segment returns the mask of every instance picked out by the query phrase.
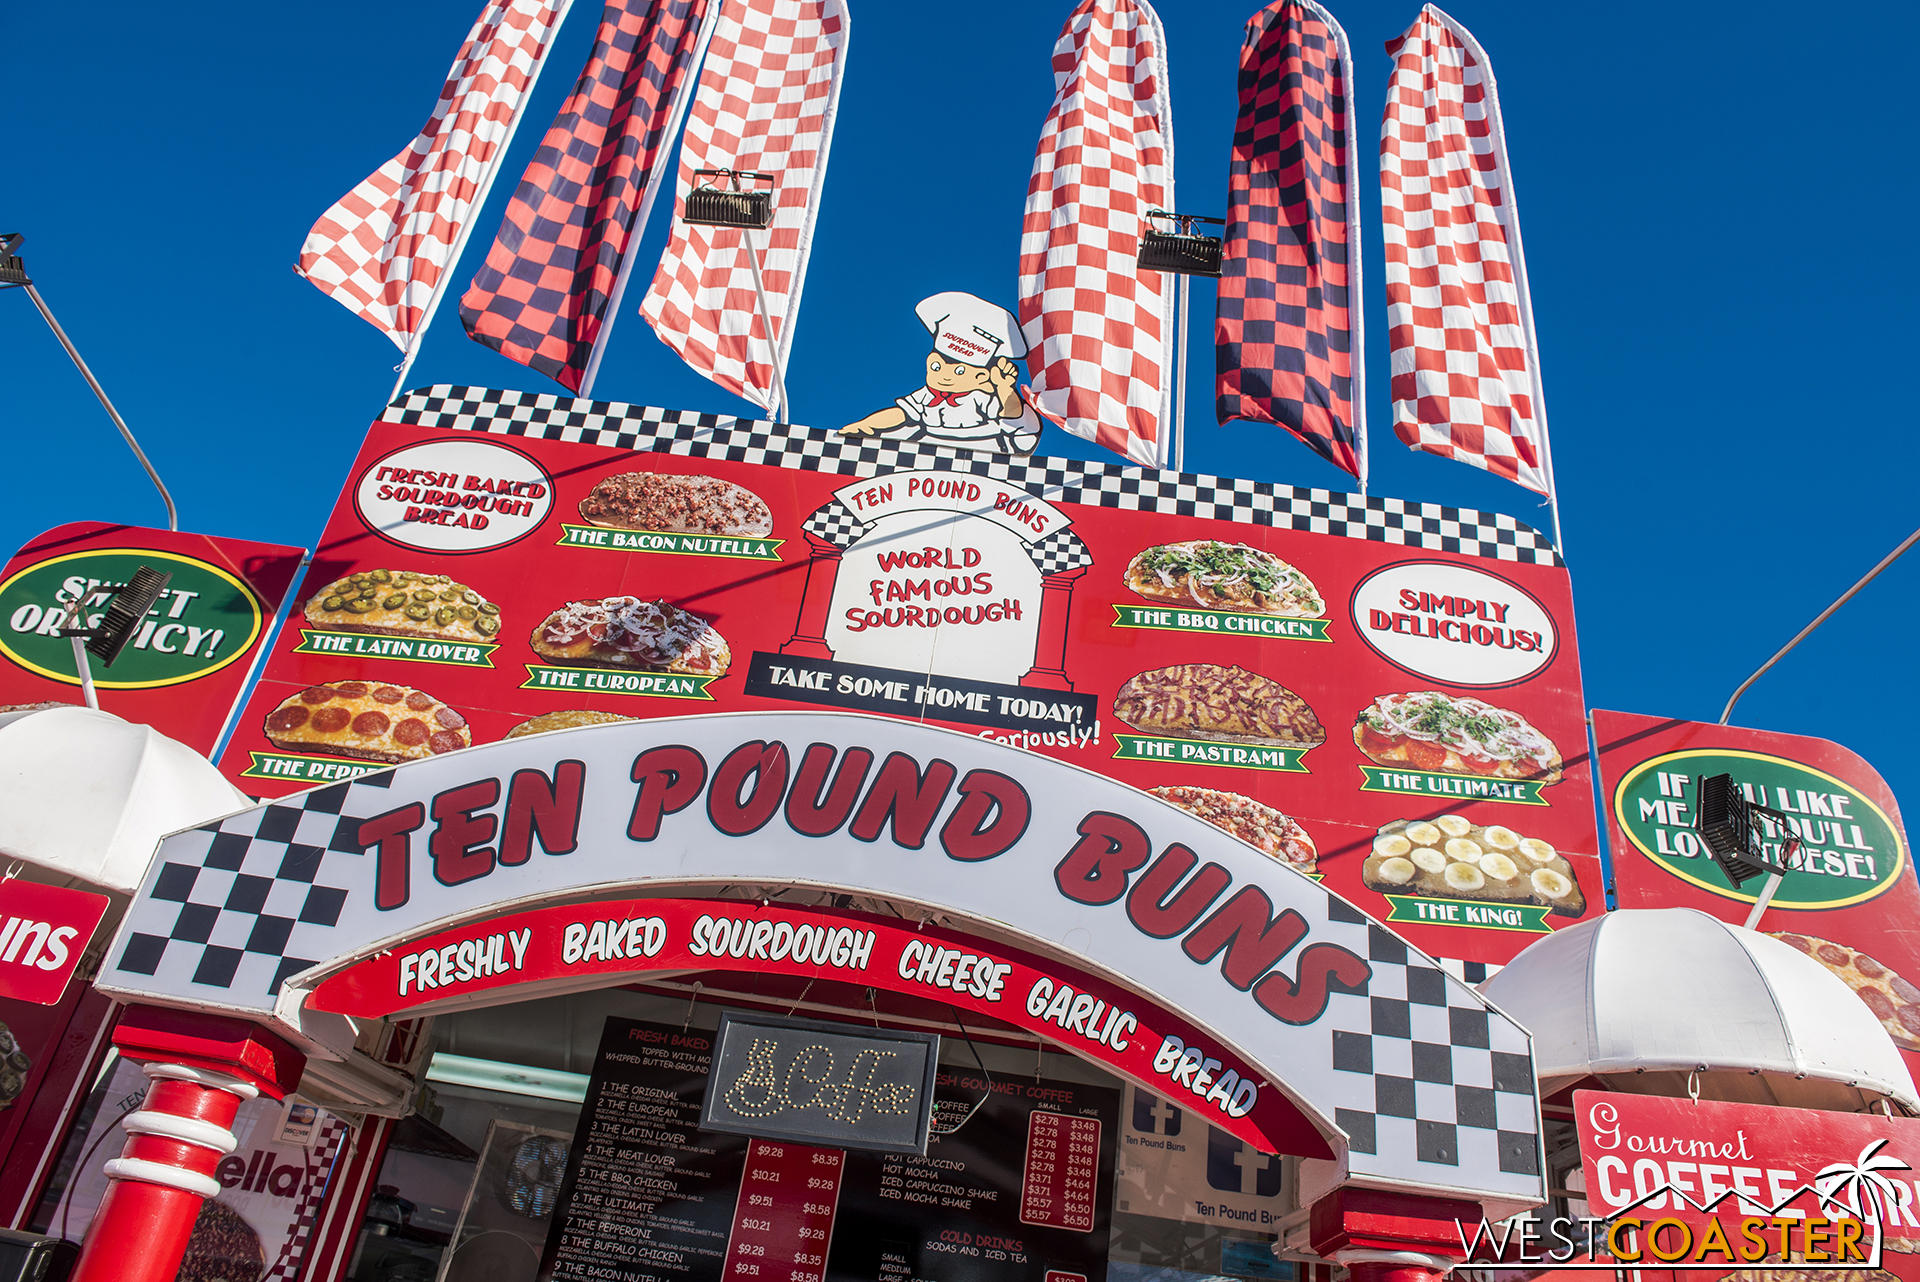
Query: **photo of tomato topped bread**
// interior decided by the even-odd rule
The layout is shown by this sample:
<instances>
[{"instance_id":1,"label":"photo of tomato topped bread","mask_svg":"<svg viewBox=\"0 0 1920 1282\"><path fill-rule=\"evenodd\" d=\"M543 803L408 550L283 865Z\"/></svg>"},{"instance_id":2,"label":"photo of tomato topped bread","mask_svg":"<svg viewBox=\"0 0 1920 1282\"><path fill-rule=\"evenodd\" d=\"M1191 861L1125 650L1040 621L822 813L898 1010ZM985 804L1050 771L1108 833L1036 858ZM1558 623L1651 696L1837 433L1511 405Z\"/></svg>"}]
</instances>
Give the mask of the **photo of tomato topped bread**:
<instances>
[{"instance_id":1,"label":"photo of tomato topped bread","mask_svg":"<svg viewBox=\"0 0 1920 1282\"><path fill-rule=\"evenodd\" d=\"M1920 1051L1920 988L1878 961L1857 949L1817 937L1789 932L1767 932L1823 965L1849 986L1877 1018L1897 1046L1910 1051Z\"/></svg>"},{"instance_id":2,"label":"photo of tomato topped bread","mask_svg":"<svg viewBox=\"0 0 1920 1282\"><path fill-rule=\"evenodd\" d=\"M1317 865L1317 847L1303 827L1290 816L1239 793L1193 786L1160 786L1147 791L1252 846L1272 858L1303 873L1312 873Z\"/></svg>"},{"instance_id":3,"label":"photo of tomato topped bread","mask_svg":"<svg viewBox=\"0 0 1920 1282\"><path fill-rule=\"evenodd\" d=\"M765 501L745 487L707 475L679 475L637 471L604 476L578 505L581 518L597 526L658 532L764 538L772 533L772 515Z\"/></svg>"},{"instance_id":4,"label":"photo of tomato topped bread","mask_svg":"<svg viewBox=\"0 0 1920 1282\"><path fill-rule=\"evenodd\" d=\"M1397 820L1380 828L1362 868L1362 884L1379 893L1466 900L1494 904L1531 904L1545 907L1557 914L1578 917L1585 914L1586 903L1571 862L1545 840L1527 837L1503 825L1479 825L1462 816L1448 814L1430 820Z\"/></svg>"},{"instance_id":5,"label":"photo of tomato topped bread","mask_svg":"<svg viewBox=\"0 0 1920 1282\"><path fill-rule=\"evenodd\" d=\"M264 734L275 747L292 752L316 752L393 764L435 756L471 746L471 733L464 715L429 694L413 688L367 681L343 681L312 686L284 701L265 717Z\"/></svg>"},{"instance_id":6,"label":"photo of tomato topped bread","mask_svg":"<svg viewBox=\"0 0 1920 1282\"><path fill-rule=\"evenodd\" d=\"M1403 765L1420 770L1514 780L1540 780L1547 785L1561 780L1563 760L1555 745L1520 715L1474 698L1432 691L1381 695L1358 714L1352 734L1359 751L1381 765Z\"/></svg>"},{"instance_id":7,"label":"photo of tomato topped bread","mask_svg":"<svg viewBox=\"0 0 1920 1282\"><path fill-rule=\"evenodd\" d=\"M1203 539L1153 546L1138 553L1127 566L1123 579L1130 590L1150 600L1235 612L1317 619L1325 614L1324 600L1315 585L1299 570L1267 552L1244 544Z\"/></svg>"},{"instance_id":8,"label":"photo of tomato topped bread","mask_svg":"<svg viewBox=\"0 0 1920 1282\"><path fill-rule=\"evenodd\" d=\"M445 576L400 570L374 569L336 579L309 599L304 610L306 621L315 627L395 636L484 643L492 641L500 630L499 608L472 589Z\"/></svg>"},{"instance_id":9,"label":"photo of tomato topped bread","mask_svg":"<svg viewBox=\"0 0 1920 1282\"><path fill-rule=\"evenodd\" d=\"M704 618L662 600L649 601L632 595L571 602L550 614L535 630L529 643L536 654L548 663L710 676L725 675L732 660L728 644Z\"/></svg>"}]
</instances>

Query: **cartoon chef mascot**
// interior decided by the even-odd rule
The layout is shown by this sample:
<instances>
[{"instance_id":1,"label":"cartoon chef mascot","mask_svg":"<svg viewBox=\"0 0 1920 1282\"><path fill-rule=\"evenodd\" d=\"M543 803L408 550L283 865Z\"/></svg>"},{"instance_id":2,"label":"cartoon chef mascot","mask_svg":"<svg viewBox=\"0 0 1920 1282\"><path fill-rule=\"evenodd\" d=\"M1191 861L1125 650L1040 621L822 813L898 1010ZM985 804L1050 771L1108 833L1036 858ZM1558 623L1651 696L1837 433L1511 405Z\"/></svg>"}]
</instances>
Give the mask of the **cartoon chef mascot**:
<instances>
[{"instance_id":1,"label":"cartoon chef mascot","mask_svg":"<svg viewBox=\"0 0 1920 1282\"><path fill-rule=\"evenodd\" d=\"M1033 410L1022 402L1017 387L1018 370L1014 362L1029 351L1016 318L1004 309L962 292L944 292L920 302L915 315L932 336L932 350L926 360L925 386L887 407L841 429L843 434L858 436L885 433L897 439L929 442L960 448L1018 455L1031 455L1039 439L1042 424Z\"/></svg>"}]
</instances>

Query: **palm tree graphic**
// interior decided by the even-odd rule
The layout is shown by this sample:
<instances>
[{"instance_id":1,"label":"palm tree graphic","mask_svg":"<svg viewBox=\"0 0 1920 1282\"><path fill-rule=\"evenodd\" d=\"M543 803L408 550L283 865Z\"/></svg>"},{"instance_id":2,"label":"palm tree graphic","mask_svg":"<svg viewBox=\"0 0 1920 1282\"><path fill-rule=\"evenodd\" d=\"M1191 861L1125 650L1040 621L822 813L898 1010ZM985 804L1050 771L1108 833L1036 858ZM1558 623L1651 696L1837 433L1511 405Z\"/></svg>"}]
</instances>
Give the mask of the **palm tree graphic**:
<instances>
[{"instance_id":1,"label":"palm tree graphic","mask_svg":"<svg viewBox=\"0 0 1920 1282\"><path fill-rule=\"evenodd\" d=\"M1881 1223L1898 1204L1898 1196L1891 1182L1878 1172L1889 1170L1910 1170L1909 1165L1897 1158L1877 1152L1890 1141L1883 1137L1869 1143L1852 1163L1834 1163L1820 1170L1814 1177L1813 1189L1824 1211L1837 1212L1843 1205L1856 1219L1869 1218ZM1869 1193L1871 1216L1863 1216L1860 1195L1863 1189ZM1840 1196L1843 1190L1845 1194L1844 1203Z\"/></svg>"}]
</instances>

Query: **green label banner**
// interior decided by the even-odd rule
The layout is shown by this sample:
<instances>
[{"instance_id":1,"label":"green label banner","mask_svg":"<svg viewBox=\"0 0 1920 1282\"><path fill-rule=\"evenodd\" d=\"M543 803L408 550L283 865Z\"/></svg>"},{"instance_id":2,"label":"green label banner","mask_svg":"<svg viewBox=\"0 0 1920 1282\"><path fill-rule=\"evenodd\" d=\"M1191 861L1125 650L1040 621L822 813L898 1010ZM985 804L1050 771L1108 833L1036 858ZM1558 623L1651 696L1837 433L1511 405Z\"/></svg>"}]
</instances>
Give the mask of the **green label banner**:
<instances>
[{"instance_id":1,"label":"green label banner","mask_svg":"<svg viewBox=\"0 0 1920 1282\"><path fill-rule=\"evenodd\" d=\"M1300 758L1306 749L1255 744L1240 744L1123 734L1116 734L1115 759L1158 761L1180 764L1210 765L1284 772L1308 773Z\"/></svg>"},{"instance_id":2,"label":"green label banner","mask_svg":"<svg viewBox=\"0 0 1920 1282\"><path fill-rule=\"evenodd\" d=\"M1434 797L1449 800L1489 801L1532 806L1549 805L1541 796L1542 780L1519 781L1421 771L1402 768L1364 765L1359 767L1365 780L1360 791Z\"/></svg>"},{"instance_id":3,"label":"green label banner","mask_svg":"<svg viewBox=\"0 0 1920 1282\"><path fill-rule=\"evenodd\" d=\"M717 676L625 671L591 668L530 665L525 666L529 676L520 688L575 691L582 693L610 693L654 697L712 701L713 696L707 692L707 687Z\"/></svg>"},{"instance_id":4,"label":"green label banner","mask_svg":"<svg viewBox=\"0 0 1920 1282\"><path fill-rule=\"evenodd\" d=\"M1388 923L1412 923L1543 934L1552 932L1547 922L1552 909L1533 904L1505 904L1388 894L1384 896L1391 905Z\"/></svg>"},{"instance_id":5,"label":"green label banner","mask_svg":"<svg viewBox=\"0 0 1920 1282\"><path fill-rule=\"evenodd\" d=\"M1614 818L1633 845L1662 869L1721 898L1753 903L1764 880L1749 880L1744 890L1735 889L1705 852L1693 830L1698 777L1730 774L1750 801L1785 812L1787 828L1803 842L1771 904L1776 909L1829 910L1863 902L1892 889L1905 870L1907 855L1898 829L1875 803L1836 777L1779 756L1727 749L1693 749L1665 754L1636 765L1614 788ZM1767 849L1778 855L1786 839L1768 820L1756 819Z\"/></svg>"},{"instance_id":6,"label":"green label banner","mask_svg":"<svg viewBox=\"0 0 1920 1282\"><path fill-rule=\"evenodd\" d=\"M1288 639L1313 642L1329 642L1326 619L1307 619L1212 610L1114 605L1116 627L1256 637L1264 639Z\"/></svg>"},{"instance_id":7,"label":"green label banner","mask_svg":"<svg viewBox=\"0 0 1920 1282\"><path fill-rule=\"evenodd\" d=\"M125 584L142 564L172 574L171 581L110 670L95 665L95 684L105 689L138 689L177 685L203 677L242 657L254 643L266 622L260 601L246 585L223 569L183 554L147 549L98 549L57 557L23 569L0 584L0 654L38 675L72 685L79 684L71 642L57 634L76 595L89 596L77 626L94 627L101 623L110 599L98 592L102 586Z\"/></svg>"},{"instance_id":8,"label":"green label banner","mask_svg":"<svg viewBox=\"0 0 1920 1282\"><path fill-rule=\"evenodd\" d=\"M594 526L563 524L563 536L556 546L587 547L621 551L636 551L755 560L778 561L782 539L703 535L617 529Z\"/></svg>"},{"instance_id":9,"label":"green label banner","mask_svg":"<svg viewBox=\"0 0 1920 1282\"><path fill-rule=\"evenodd\" d=\"M370 657L464 667L493 668L490 657L498 644L462 642L320 630L302 629L302 640L293 653Z\"/></svg>"},{"instance_id":10,"label":"green label banner","mask_svg":"<svg viewBox=\"0 0 1920 1282\"><path fill-rule=\"evenodd\" d=\"M242 777L273 779L311 784L346 780L391 768L383 763L303 756L250 750L250 765L240 772Z\"/></svg>"}]
</instances>

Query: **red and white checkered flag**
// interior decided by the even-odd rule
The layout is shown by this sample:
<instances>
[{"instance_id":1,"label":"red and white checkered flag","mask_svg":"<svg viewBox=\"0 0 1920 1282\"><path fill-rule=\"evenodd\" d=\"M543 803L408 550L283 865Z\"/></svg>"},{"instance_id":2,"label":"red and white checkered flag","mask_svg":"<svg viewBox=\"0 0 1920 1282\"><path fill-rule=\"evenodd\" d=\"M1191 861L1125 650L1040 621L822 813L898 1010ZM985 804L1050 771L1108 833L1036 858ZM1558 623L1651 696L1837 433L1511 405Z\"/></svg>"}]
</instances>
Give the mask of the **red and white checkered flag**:
<instances>
[{"instance_id":1,"label":"red and white checkered flag","mask_svg":"<svg viewBox=\"0 0 1920 1282\"><path fill-rule=\"evenodd\" d=\"M1145 0L1083 0L1066 22L1052 56L1057 92L1038 144L1027 196L1020 257L1019 316L1032 351L1030 399L1039 413L1066 430L1149 466L1164 461L1171 410L1168 368L1174 282L1157 272L1136 269L1147 210L1173 208L1173 143L1161 22Z\"/></svg>"},{"instance_id":2,"label":"red and white checkered flag","mask_svg":"<svg viewBox=\"0 0 1920 1282\"><path fill-rule=\"evenodd\" d=\"M1464 28L1430 3L1404 35L1386 46L1396 63L1382 126L1380 170L1395 432L1408 446L1471 464L1552 497L1553 485L1538 356L1519 228L1493 73L1484 52Z\"/></svg>"},{"instance_id":3,"label":"red and white checkered flag","mask_svg":"<svg viewBox=\"0 0 1920 1282\"><path fill-rule=\"evenodd\" d=\"M424 327L426 313L443 274L452 267L470 217L479 206L570 0L488 0L452 65L432 115L414 141L335 204L310 230L294 270L387 334L403 352L409 351Z\"/></svg>"},{"instance_id":4,"label":"red and white checkered flag","mask_svg":"<svg viewBox=\"0 0 1920 1282\"><path fill-rule=\"evenodd\" d=\"M775 404L773 360L785 369L800 304L819 197L824 181L849 30L845 0L727 0L720 13L697 86L681 149L675 217L671 238L640 310L662 340L705 377L765 409ZM680 216L697 169L770 173L774 175L772 228L765 232L687 224ZM775 338L770 343L759 315L746 237L754 237Z\"/></svg>"}]
</instances>

